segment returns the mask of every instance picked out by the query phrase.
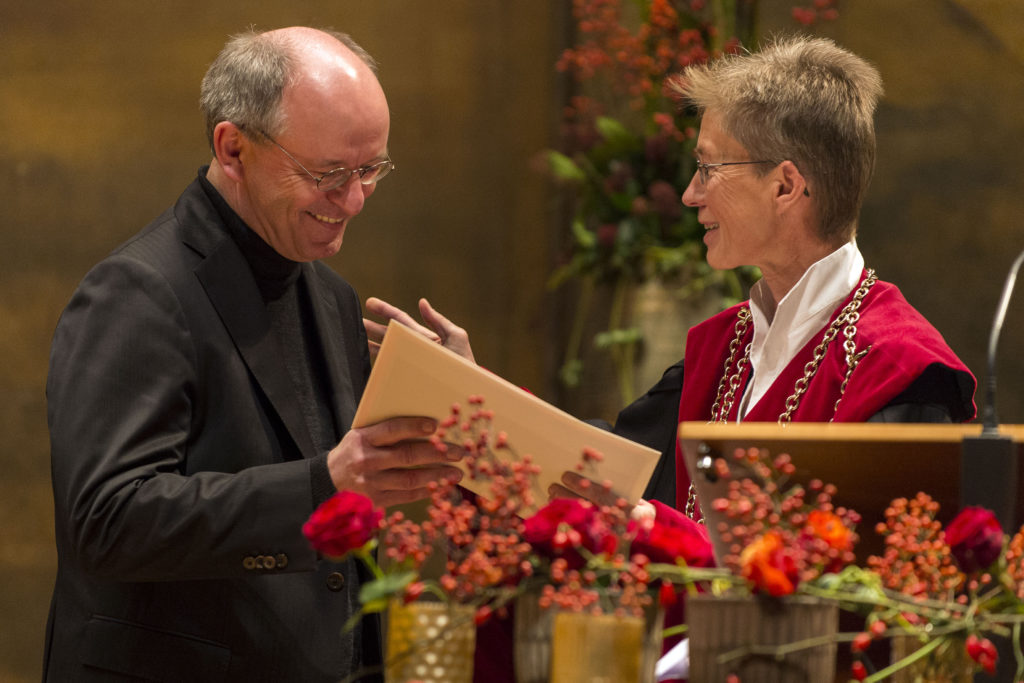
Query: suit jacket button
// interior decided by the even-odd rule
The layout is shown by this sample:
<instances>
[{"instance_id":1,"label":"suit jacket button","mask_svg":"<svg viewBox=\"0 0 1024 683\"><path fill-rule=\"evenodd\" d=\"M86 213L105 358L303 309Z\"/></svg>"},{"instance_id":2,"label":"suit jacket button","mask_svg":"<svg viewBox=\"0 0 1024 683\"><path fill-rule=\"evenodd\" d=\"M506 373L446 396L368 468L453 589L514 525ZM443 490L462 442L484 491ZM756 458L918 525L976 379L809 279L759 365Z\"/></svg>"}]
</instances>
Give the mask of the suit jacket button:
<instances>
[{"instance_id":1,"label":"suit jacket button","mask_svg":"<svg viewBox=\"0 0 1024 683\"><path fill-rule=\"evenodd\" d=\"M271 570L275 569L276 565L276 561L275 556L267 555L263 557L263 569Z\"/></svg>"},{"instance_id":2,"label":"suit jacket button","mask_svg":"<svg viewBox=\"0 0 1024 683\"><path fill-rule=\"evenodd\" d=\"M244 569L248 570L252 570L256 568L256 559L252 556L246 556L243 561L243 565Z\"/></svg>"},{"instance_id":3,"label":"suit jacket button","mask_svg":"<svg viewBox=\"0 0 1024 683\"><path fill-rule=\"evenodd\" d=\"M340 591L344 586L345 581L343 573L337 572L332 572L326 577L326 582L328 589L334 592Z\"/></svg>"},{"instance_id":4,"label":"suit jacket button","mask_svg":"<svg viewBox=\"0 0 1024 683\"><path fill-rule=\"evenodd\" d=\"M288 559L286 553L280 553L276 555L276 564L278 569L284 569L288 563Z\"/></svg>"}]
</instances>

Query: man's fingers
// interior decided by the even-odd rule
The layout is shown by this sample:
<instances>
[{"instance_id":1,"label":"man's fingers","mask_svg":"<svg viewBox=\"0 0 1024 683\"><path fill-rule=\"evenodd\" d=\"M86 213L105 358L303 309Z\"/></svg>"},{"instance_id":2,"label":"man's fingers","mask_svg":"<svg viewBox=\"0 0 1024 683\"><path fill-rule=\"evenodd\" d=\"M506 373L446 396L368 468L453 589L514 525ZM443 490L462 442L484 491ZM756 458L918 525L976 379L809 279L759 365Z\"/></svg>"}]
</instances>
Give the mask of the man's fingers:
<instances>
[{"instance_id":1,"label":"man's fingers","mask_svg":"<svg viewBox=\"0 0 1024 683\"><path fill-rule=\"evenodd\" d=\"M382 495L391 492L415 491L420 490L426 491L431 482L439 482L445 479L457 481L461 481L464 475L462 470L452 466L444 465L436 465L414 468L399 468L383 470L376 473L373 479L373 485Z\"/></svg>"},{"instance_id":2,"label":"man's fingers","mask_svg":"<svg viewBox=\"0 0 1024 683\"><path fill-rule=\"evenodd\" d=\"M378 317L395 321L404 325L435 342L440 343L442 339L437 332L422 325L401 309L375 297L371 297L366 300L365 306L366 310ZM378 325L381 330L386 329L386 325ZM383 331L379 336L383 338Z\"/></svg>"},{"instance_id":3,"label":"man's fingers","mask_svg":"<svg viewBox=\"0 0 1024 683\"><path fill-rule=\"evenodd\" d=\"M386 325L363 317L363 323L367 336L370 341L379 343L383 338L386 331Z\"/></svg>"},{"instance_id":4,"label":"man's fingers","mask_svg":"<svg viewBox=\"0 0 1024 683\"><path fill-rule=\"evenodd\" d=\"M439 334L442 345L470 361L475 362L468 334L464 329L452 322L433 308L427 299L421 298L419 302L420 313L425 322Z\"/></svg>"},{"instance_id":5,"label":"man's fingers","mask_svg":"<svg viewBox=\"0 0 1024 683\"><path fill-rule=\"evenodd\" d=\"M389 419L361 428L362 436L370 446L377 447L390 446L409 439L425 439L435 432L437 427L437 421L426 417L398 417Z\"/></svg>"}]
</instances>

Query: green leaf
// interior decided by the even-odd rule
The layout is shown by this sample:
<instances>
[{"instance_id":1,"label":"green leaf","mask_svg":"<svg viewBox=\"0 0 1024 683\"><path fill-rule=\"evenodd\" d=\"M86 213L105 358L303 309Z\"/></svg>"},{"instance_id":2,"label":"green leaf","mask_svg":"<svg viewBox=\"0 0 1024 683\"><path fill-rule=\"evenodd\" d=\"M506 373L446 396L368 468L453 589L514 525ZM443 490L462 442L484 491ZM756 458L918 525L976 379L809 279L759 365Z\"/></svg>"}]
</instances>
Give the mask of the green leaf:
<instances>
[{"instance_id":1,"label":"green leaf","mask_svg":"<svg viewBox=\"0 0 1024 683\"><path fill-rule=\"evenodd\" d=\"M595 337L595 346L602 349L617 345L623 345L635 343L642 339L642 331L637 327L632 328L611 330L599 333Z\"/></svg>"},{"instance_id":2,"label":"green leaf","mask_svg":"<svg viewBox=\"0 0 1024 683\"><path fill-rule=\"evenodd\" d=\"M574 359L565 363L559 371L559 376L563 384L568 387L573 388L579 385L583 364L581 359Z\"/></svg>"},{"instance_id":3,"label":"green leaf","mask_svg":"<svg viewBox=\"0 0 1024 683\"><path fill-rule=\"evenodd\" d=\"M381 611L377 609L371 609L371 606L377 606L382 600L386 608L387 601L392 597L400 593L417 578L417 574L414 570L385 575L381 578L364 583L361 587L359 593L359 599L364 611Z\"/></svg>"},{"instance_id":4,"label":"green leaf","mask_svg":"<svg viewBox=\"0 0 1024 683\"><path fill-rule=\"evenodd\" d=\"M613 145L629 145L634 141L635 137L622 123L615 119L610 117L601 116L597 118L595 125L601 136L608 142Z\"/></svg>"},{"instance_id":5,"label":"green leaf","mask_svg":"<svg viewBox=\"0 0 1024 683\"><path fill-rule=\"evenodd\" d=\"M584 223L581 219L577 219L572 222L571 229L576 241L579 246L585 249L590 249L595 247L597 242L596 234L586 228Z\"/></svg>"},{"instance_id":6,"label":"green leaf","mask_svg":"<svg viewBox=\"0 0 1024 683\"><path fill-rule=\"evenodd\" d=\"M584 171L568 156L559 152L552 150L548 152L548 163L555 177L560 180L582 182L585 178Z\"/></svg>"}]
</instances>

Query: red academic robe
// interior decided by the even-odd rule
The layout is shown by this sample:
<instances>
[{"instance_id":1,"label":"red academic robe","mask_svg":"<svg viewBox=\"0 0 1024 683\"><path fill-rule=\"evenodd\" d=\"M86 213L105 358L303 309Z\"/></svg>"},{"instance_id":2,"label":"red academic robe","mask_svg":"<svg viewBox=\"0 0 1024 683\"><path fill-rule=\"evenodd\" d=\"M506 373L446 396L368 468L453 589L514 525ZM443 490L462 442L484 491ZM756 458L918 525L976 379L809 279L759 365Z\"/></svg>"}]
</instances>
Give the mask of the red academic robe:
<instances>
[{"instance_id":1,"label":"red academic robe","mask_svg":"<svg viewBox=\"0 0 1024 683\"><path fill-rule=\"evenodd\" d=\"M957 396L939 398L935 402L952 401L952 419L969 420L977 414L973 399L976 383L973 375L948 346L937 330L907 302L895 285L877 280L862 301L855 340L858 351L869 350L858 362L836 411L835 405L847 372L842 330L831 344L791 417L792 421L830 422L864 422L887 406L930 367L937 364L950 370ZM684 366L685 370L679 410L679 422L710 420L730 343L734 339L738 309L747 304L737 305L692 328L687 337ZM776 421L783 412L786 399L793 394L796 383L823 337L827 324L801 349L766 393L746 414L743 421ZM677 506L683 510L690 482L677 444L676 477ZM749 362L742 375L728 420L735 422L743 393L750 378ZM740 347L740 354L753 337L752 323L746 331ZM852 292L829 319L829 326L853 297Z\"/></svg>"}]
</instances>

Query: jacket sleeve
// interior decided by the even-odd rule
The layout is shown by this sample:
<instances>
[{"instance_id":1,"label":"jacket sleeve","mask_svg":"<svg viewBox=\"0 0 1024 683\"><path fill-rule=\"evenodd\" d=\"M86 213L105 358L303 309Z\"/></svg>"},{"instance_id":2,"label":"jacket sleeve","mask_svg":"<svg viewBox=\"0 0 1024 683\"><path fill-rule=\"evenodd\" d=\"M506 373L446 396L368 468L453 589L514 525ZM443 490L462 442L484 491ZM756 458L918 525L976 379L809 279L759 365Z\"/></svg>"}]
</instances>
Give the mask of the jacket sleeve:
<instances>
[{"instance_id":1,"label":"jacket sleeve","mask_svg":"<svg viewBox=\"0 0 1024 683\"><path fill-rule=\"evenodd\" d=\"M199 387L206 356L196 350L208 340L195 338L175 290L152 268L122 255L105 260L85 277L62 316L54 336L47 387L52 467L58 544L85 572L118 580L150 581L239 576L252 571L245 558L274 556L273 569L290 571L312 568L316 556L302 536L300 527L312 509L309 461L275 459L273 452L259 452L265 430L258 420L242 421L239 417L253 412L199 412L199 404L256 401L253 396L237 396L245 376L234 386ZM209 447L196 435L219 430L214 449Z\"/></svg>"}]
</instances>

